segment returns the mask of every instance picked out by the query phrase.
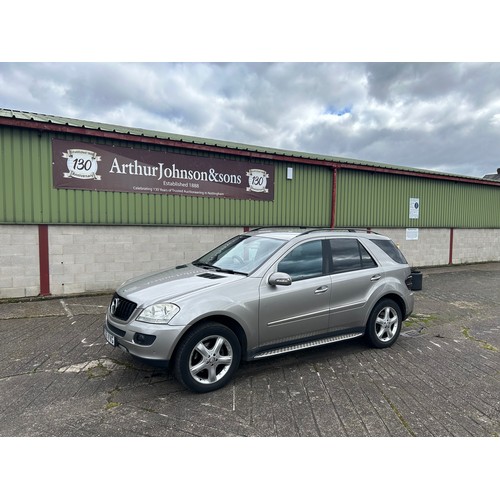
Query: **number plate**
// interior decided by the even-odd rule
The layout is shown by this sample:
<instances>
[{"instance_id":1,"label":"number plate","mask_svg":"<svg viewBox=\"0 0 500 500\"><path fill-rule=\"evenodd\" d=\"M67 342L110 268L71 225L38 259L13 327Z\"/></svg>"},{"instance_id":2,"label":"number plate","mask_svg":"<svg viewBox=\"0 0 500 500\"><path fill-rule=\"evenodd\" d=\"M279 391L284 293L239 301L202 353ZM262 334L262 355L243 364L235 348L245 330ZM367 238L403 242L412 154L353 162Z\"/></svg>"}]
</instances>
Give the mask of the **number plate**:
<instances>
[{"instance_id":1,"label":"number plate","mask_svg":"<svg viewBox=\"0 0 500 500\"><path fill-rule=\"evenodd\" d=\"M113 346L117 346L116 345L115 337L106 330L106 328L104 328L104 335L108 343L109 343Z\"/></svg>"}]
</instances>

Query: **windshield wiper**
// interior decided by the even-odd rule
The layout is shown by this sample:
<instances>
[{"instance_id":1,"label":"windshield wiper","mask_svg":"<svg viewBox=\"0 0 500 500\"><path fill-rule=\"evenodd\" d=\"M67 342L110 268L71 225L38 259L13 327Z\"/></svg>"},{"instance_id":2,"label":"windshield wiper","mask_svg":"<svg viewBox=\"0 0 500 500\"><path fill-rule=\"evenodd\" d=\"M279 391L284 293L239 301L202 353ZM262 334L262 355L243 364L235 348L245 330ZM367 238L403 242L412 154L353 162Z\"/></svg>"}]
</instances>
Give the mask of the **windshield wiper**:
<instances>
[{"instance_id":1,"label":"windshield wiper","mask_svg":"<svg viewBox=\"0 0 500 500\"><path fill-rule=\"evenodd\" d=\"M213 266L216 271L224 273L241 275L248 276L248 273L243 272L231 269L226 269L220 268Z\"/></svg>"},{"instance_id":2,"label":"windshield wiper","mask_svg":"<svg viewBox=\"0 0 500 500\"><path fill-rule=\"evenodd\" d=\"M236 274L241 275L248 276L248 273L243 272L231 269L220 268L220 267L208 264L205 264L196 261L192 263L198 267L201 267L205 269L210 269L219 272L230 274Z\"/></svg>"}]
</instances>

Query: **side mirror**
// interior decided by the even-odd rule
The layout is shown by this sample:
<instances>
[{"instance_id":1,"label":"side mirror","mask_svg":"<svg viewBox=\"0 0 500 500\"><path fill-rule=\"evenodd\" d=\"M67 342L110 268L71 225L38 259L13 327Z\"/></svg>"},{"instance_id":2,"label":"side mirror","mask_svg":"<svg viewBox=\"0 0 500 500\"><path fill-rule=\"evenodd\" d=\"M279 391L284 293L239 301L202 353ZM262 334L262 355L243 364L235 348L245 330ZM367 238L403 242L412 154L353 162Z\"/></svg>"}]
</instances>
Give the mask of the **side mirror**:
<instances>
[{"instance_id":1,"label":"side mirror","mask_svg":"<svg viewBox=\"0 0 500 500\"><path fill-rule=\"evenodd\" d=\"M285 273L281 272L275 272L269 277L268 281L269 285L274 286L289 286L292 284L292 280L291 276Z\"/></svg>"}]
</instances>

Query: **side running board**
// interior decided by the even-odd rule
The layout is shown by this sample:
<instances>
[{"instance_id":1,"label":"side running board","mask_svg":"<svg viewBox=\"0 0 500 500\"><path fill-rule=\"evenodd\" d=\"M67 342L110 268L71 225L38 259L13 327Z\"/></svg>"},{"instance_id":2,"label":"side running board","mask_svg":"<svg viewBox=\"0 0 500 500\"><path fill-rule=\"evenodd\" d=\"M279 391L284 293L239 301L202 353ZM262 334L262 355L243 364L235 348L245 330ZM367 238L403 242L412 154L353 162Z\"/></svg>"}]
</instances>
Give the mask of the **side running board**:
<instances>
[{"instance_id":1,"label":"side running board","mask_svg":"<svg viewBox=\"0 0 500 500\"><path fill-rule=\"evenodd\" d=\"M318 340L303 342L305 343L296 344L260 352L253 357L253 359L258 359L278 355L295 351L328 344L350 339L358 337L363 335L363 332L358 332L356 333L352 333L340 335L324 338Z\"/></svg>"}]
</instances>

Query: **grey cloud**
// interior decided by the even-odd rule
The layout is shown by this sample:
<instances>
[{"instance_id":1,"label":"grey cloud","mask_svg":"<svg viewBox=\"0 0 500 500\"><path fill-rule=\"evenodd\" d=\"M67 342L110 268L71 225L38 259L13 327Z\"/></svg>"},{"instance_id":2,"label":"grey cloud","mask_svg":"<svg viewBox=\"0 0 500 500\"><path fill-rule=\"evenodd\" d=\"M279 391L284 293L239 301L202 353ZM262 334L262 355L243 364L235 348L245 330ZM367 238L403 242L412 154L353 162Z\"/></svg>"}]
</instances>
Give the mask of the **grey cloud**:
<instances>
[{"instance_id":1,"label":"grey cloud","mask_svg":"<svg viewBox=\"0 0 500 500\"><path fill-rule=\"evenodd\" d=\"M0 63L0 107L43 113L238 142L303 151L480 176L495 171L500 161L500 63L208 63Z\"/></svg>"}]
</instances>

